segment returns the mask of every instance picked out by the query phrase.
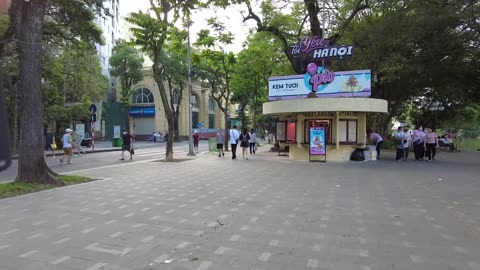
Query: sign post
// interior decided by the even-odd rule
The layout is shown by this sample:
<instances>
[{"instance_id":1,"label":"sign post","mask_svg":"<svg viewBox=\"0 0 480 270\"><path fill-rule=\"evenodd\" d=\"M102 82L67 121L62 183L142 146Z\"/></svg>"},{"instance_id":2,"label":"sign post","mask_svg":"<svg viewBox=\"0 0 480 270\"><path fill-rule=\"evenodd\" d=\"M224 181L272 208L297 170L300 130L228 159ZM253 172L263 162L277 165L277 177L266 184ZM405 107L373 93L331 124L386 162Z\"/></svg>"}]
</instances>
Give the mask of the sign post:
<instances>
[{"instance_id":1,"label":"sign post","mask_svg":"<svg viewBox=\"0 0 480 270\"><path fill-rule=\"evenodd\" d=\"M91 116L91 130L92 146L92 150L96 149L95 148L95 130L96 114L97 108L95 104L91 104L90 108Z\"/></svg>"},{"instance_id":2,"label":"sign post","mask_svg":"<svg viewBox=\"0 0 480 270\"><path fill-rule=\"evenodd\" d=\"M327 158L326 140L326 136L325 127L311 127L310 130L309 156L309 161L312 162L326 162ZM318 157L322 157L323 155L323 159L318 159Z\"/></svg>"}]
</instances>

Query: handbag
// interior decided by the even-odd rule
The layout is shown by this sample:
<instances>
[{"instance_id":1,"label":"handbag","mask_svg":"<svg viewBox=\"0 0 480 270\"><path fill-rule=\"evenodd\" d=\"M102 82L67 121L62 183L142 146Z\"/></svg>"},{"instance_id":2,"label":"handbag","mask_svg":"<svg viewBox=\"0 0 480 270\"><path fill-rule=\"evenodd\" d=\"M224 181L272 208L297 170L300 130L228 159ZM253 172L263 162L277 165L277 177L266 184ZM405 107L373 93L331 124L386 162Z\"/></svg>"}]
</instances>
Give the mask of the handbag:
<instances>
[{"instance_id":1,"label":"handbag","mask_svg":"<svg viewBox=\"0 0 480 270\"><path fill-rule=\"evenodd\" d=\"M53 150L57 149L57 147L56 143L53 143L50 145Z\"/></svg>"},{"instance_id":2,"label":"handbag","mask_svg":"<svg viewBox=\"0 0 480 270\"><path fill-rule=\"evenodd\" d=\"M132 144L130 151L129 151L133 156L135 153L133 146Z\"/></svg>"}]
</instances>

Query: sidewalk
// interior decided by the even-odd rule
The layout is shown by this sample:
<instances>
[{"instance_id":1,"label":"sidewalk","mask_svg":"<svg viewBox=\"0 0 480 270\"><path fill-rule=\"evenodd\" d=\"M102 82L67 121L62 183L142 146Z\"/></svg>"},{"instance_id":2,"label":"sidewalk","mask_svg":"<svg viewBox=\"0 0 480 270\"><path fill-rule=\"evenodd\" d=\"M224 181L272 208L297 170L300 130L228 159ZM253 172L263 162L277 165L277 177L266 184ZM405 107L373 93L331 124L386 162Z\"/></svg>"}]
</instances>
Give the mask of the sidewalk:
<instances>
[{"instance_id":1,"label":"sidewalk","mask_svg":"<svg viewBox=\"0 0 480 270\"><path fill-rule=\"evenodd\" d=\"M13 270L129 270L133 269L198 270L252 269L273 270L378 270L395 269L436 270L480 270L480 183L478 179L480 154L474 153L441 153L436 162L394 162L393 152L385 153L385 159L374 162L316 163L293 161L262 150L250 160L231 160L230 152L223 158L212 155L201 155L184 162L152 162L126 163L111 169L92 169L82 174L104 180L0 200L0 269Z\"/></svg>"}]
</instances>

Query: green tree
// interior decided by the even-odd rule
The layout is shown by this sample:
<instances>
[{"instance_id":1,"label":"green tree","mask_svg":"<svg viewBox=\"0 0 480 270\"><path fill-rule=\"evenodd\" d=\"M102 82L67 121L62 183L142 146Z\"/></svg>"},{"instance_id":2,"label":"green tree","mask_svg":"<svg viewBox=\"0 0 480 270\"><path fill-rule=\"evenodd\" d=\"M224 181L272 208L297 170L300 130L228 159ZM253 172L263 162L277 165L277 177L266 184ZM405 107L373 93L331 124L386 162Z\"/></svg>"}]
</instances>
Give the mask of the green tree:
<instances>
[{"instance_id":1,"label":"green tree","mask_svg":"<svg viewBox=\"0 0 480 270\"><path fill-rule=\"evenodd\" d=\"M259 32L253 34L248 40L248 47L241 51L238 55L238 60L232 80L232 90L233 88L232 102L240 104L245 108L243 111L248 108L249 114L251 118L253 128L259 128L258 118L262 113L262 104L268 101L268 81L271 76L287 74L293 72L290 64L287 58L283 53L281 49L275 49L281 47L279 43L276 39L269 39L270 34L265 32ZM263 121L260 125L264 126ZM262 126L261 131L265 130Z\"/></svg>"},{"instance_id":2,"label":"green tree","mask_svg":"<svg viewBox=\"0 0 480 270\"><path fill-rule=\"evenodd\" d=\"M118 78L121 83L121 102L123 105L125 113L125 119L126 127L130 127L129 121L128 108L130 104L133 89L132 86L143 79L143 65L144 59L136 48L129 44L124 40L118 40L113 48L112 55L109 60L110 65L111 67L109 71L111 75Z\"/></svg>"},{"instance_id":3,"label":"green tree","mask_svg":"<svg viewBox=\"0 0 480 270\"><path fill-rule=\"evenodd\" d=\"M162 65L162 58L164 55L166 44L170 36L175 23L180 18L180 14L189 15L191 11L199 1L163 0L150 0L150 10L146 13L143 12L131 13L127 20L135 26L131 29L134 36L133 43L139 46L144 51L152 55L153 65L152 67L155 81L158 87L168 125L168 134L174 134L174 114L170 105L166 89L164 83L166 80L166 70L164 65ZM173 136L169 136L167 141L166 154L166 160L173 161Z\"/></svg>"},{"instance_id":4,"label":"green tree","mask_svg":"<svg viewBox=\"0 0 480 270\"><path fill-rule=\"evenodd\" d=\"M214 29L213 35L210 30L201 30L198 34L197 40L194 44L199 48L199 52L193 56L193 62L197 77L202 80L207 81L211 89L210 97L216 102L219 108L224 113L224 122L226 134L229 134L229 127L228 123L230 100L232 94L231 81L236 65L236 57L234 53L225 51L224 46L232 43L234 37L232 33L225 31L225 25L219 22L214 18L210 18L207 23ZM224 141L225 150L228 151L228 136L225 136Z\"/></svg>"},{"instance_id":5,"label":"green tree","mask_svg":"<svg viewBox=\"0 0 480 270\"><path fill-rule=\"evenodd\" d=\"M29 1L15 0L9 12L10 24L7 38L15 36L16 50L18 56L19 76L18 87L19 107L23 109L19 110L19 138L20 142L19 155L18 175L15 181L20 182L56 184L58 183L54 172L49 169L45 162L43 151L43 139L42 74L42 61L44 37L53 37L58 41L66 39L59 38L62 34L69 33L73 40L78 40L79 32L81 38L91 37L90 41L99 41L100 33L96 27L84 28L93 24L94 13L97 7L101 10L101 3L88 1L51 1L49 6L47 0ZM51 30L50 26L58 26L52 35L44 35L44 31ZM72 24L65 24L68 19L76 22ZM79 16L80 11L85 12Z\"/></svg>"},{"instance_id":6,"label":"green tree","mask_svg":"<svg viewBox=\"0 0 480 270\"><path fill-rule=\"evenodd\" d=\"M244 16L244 21L253 20L256 24L256 32L268 32L280 42L282 50L295 70L296 66L295 63L302 60L294 57L290 53L290 44L299 42L303 36L308 35L321 37L329 40L331 44L335 44L343 35L357 15L370 7L370 0L346 0L324 1L322 6L322 1L310 0L297 1L279 0L274 2L270 1L262 1L260 7L260 12L256 11L250 1L241 1L246 5L248 12ZM322 26L320 19L324 17L331 17L329 28L334 30L328 36ZM230 1L220 0L214 0L212 4L223 7L230 5ZM296 69L296 73L303 73L305 69ZM238 1L231 1L232 4Z\"/></svg>"},{"instance_id":7,"label":"green tree","mask_svg":"<svg viewBox=\"0 0 480 270\"><path fill-rule=\"evenodd\" d=\"M373 73L372 97L386 99L389 103L389 113L375 116L370 118L372 125L376 125L377 130L384 133L388 131L392 119L408 111L412 112L414 124L433 127L436 115L427 109L435 102L440 102L446 110L438 113L439 122L453 115L471 102L478 102L478 80L471 79L479 76L478 61L474 60L479 54L479 49L471 44L479 44L478 34L471 31L470 20L470 6L468 1L446 3L442 1L406 1L394 4L378 2L374 2L369 13L364 15L361 19L351 24L352 29L344 34L344 42L352 42L356 45L355 58L349 63L343 63L348 68L371 68Z\"/></svg>"},{"instance_id":8,"label":"green tree","mask_svg":"<svg viewBox=\"0 0 480 270\"><path fill-rule=\"evenodd\" d=\"M61 49L62 55L55 54L56 49L47 50L44 54L43 61L42 77L43 81L42 87L43 99L43 105L45 114L44 119L46 125L53 121L57 123L57 130L63 131L67 127L71 127L75 122L86 120L90 117L89 106L93 100L97 100L104 96L105 92L108 87L108 80L101 72L101 68L94 48L90 44L80 41L66 45Z\"/></svg>"},{"instance_id":9,"label":"green tree","mask_svg":"<svg viewBox=\"0 0 480 270\"><path fill-rule=\"evenodd\" d=\"M169 105L173 115L174 131L174 136L169 136L178 141L180 140L179 131L179 121L180 109L183 98L183 94L187 84L185 80L189 75L188 74L187 44L185 44L185 40L187 40L187 32L174 28L170 37L170 39L163 54L165 54L161 58L161 62L165 69L165 76L167 84L165 89L168 91Z\"/></svg>"}]
</instances>

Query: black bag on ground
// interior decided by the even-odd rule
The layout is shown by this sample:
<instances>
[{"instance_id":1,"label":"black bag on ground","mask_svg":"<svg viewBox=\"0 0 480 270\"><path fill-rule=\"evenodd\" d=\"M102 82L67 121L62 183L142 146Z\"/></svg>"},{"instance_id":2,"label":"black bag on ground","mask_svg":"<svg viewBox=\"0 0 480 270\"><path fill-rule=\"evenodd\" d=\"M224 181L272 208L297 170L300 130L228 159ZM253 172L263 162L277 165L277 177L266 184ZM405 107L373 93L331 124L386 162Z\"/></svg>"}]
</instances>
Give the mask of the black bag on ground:
<instances>
[{"instance_id":1,"label":"black bag on ground","mask_svg":"<svg viewBox=\"0 0 480 270\"><path fill-rule=\"evenodd\" d=\"M355 161L363 161L365 160L364 151L366 149L362 148L356 148L352 153L350 157L350 160Z\"/></svg>"}]
</instances>

